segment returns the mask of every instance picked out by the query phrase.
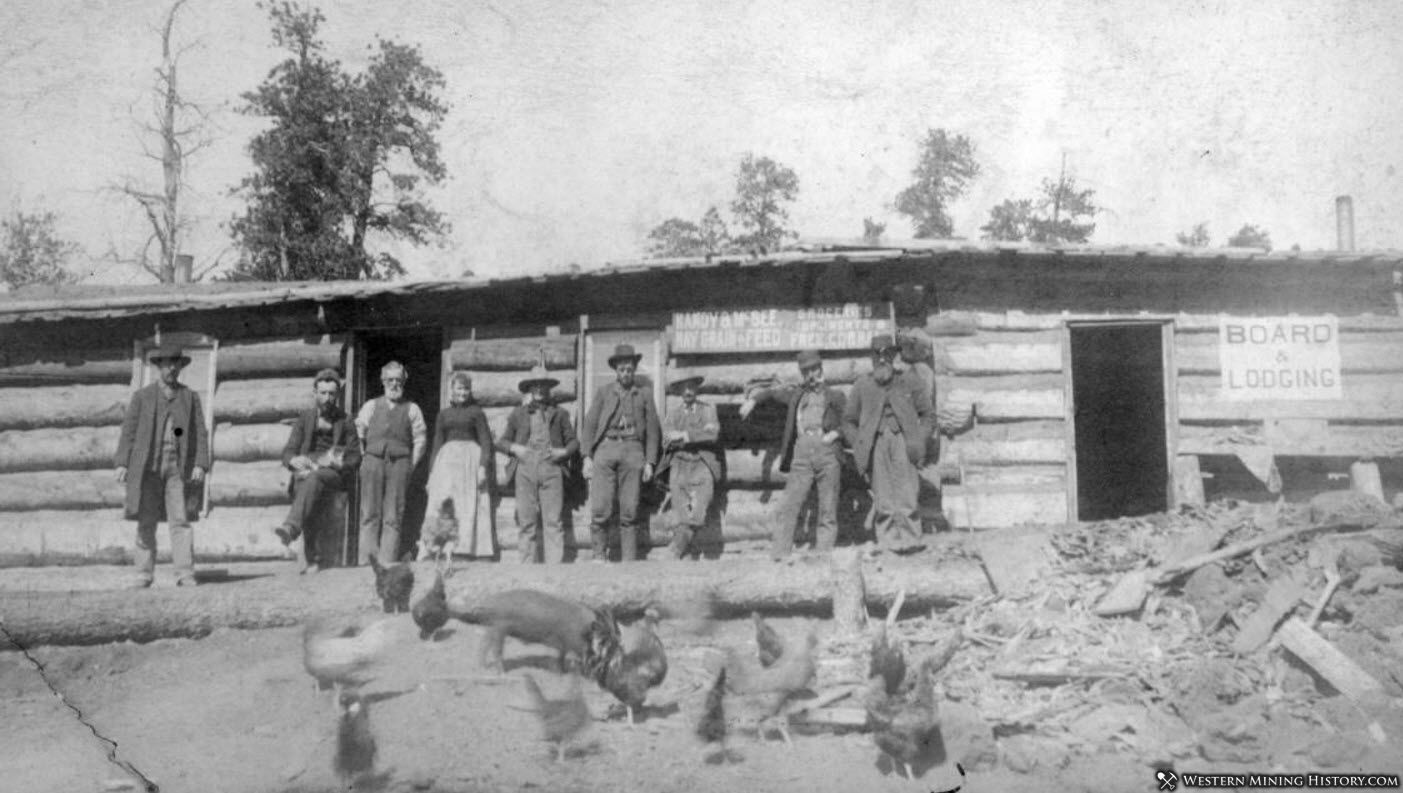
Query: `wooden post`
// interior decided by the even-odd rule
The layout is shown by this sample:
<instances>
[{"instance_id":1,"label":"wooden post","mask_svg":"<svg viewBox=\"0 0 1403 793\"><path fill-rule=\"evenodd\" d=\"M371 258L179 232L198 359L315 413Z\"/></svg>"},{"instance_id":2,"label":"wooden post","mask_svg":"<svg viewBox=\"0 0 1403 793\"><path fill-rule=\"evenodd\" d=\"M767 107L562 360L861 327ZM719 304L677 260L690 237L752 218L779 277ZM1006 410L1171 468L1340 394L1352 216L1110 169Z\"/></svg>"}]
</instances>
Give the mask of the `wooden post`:
<instances>
[{"instance_id":1,"label":"wooden post","mask_svg":"<svg viewBox=\"0 0 1403 793\"><path fill-rule=\"evenodd\" d=\"M856 635L865 631L867 616L865 601L865 589L860 556L856 548L845 547L833 550L830 560L833 614L840 633Z\"/></svg>"},{"instance_id":2,"label":"wooden post","mask_svg":"<svg viewBox=\"0 0 1403 793\"><path fill-rule=\"evenodd\" d=\"M1350 469L1351 489L1357 492L1375 496L1383 503L1385 499L1381 481L1380 471L1377 463L1371 460L1359 460L1351 464Z\"/></svg>"},{"instance_id":3,"label":"wooden post","mask_svg":"<svg viewBox=\"0 0 1403 793\"><path fill-rule=\"evenodd\" d=\"M1201 506L1205 504L1205 494L1199 457L1195 455L1178 455L1175 460L1174 474L1176 506L1190 505Z\"/></svg>"}]
</instances>

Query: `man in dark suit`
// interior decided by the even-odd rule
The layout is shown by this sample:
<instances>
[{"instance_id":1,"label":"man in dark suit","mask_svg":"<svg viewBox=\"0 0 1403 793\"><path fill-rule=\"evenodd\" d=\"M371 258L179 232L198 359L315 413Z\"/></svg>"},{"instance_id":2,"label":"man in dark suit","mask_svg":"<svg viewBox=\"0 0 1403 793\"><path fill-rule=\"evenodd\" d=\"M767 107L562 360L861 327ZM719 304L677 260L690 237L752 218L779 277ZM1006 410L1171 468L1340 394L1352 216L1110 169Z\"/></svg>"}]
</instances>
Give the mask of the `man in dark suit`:
<instances>
[{"instance_id":1,"label":"man in dark suit","mask_svg":"<svg viewBox=\"0 0 1403 793\"><path fill-rule=\"evenodd\" d=\"M563 511L568 462L578 453L579 444L568 412L552 403L550 391L560 382L548 375L544 367L537 367L519 385L519 390L526 395L524 403L512 409L504 434L496 441L497 449L512 456L507 471L508 478L513 481L519 532L518 549L522 563L560 563L564 561L565 543L563 524Z\"/></svg>"},{"instance_id":2,"label":"man in dark suit","mask_svg":"<svg viewBox=\"0 0 1403 793\"><path fill-rule=\"evenodd\" d=\"M595 395L582 424L582 436L585 477L590 480L592 561L607 562L608 529L617 508L620 528L621 557L624 562L636 559L641 485L651 479L660 454L661 434L659 418L651 393L635 375L642 357L630 344L617 345L607 364L616 372L616 381L601 387Z\"/></svg>"},{"instance_id":3,"label":"man in dark suit","mask_svg":"<svg viewBox=\"0 0 1403 793\"><path fill-rule=\"evenodd\" d=\"M918 514L919 469L925 463L927 444L934 428L935 416L928 389L913 371L896 371L894 364L899 349L891 336L883 334L872 339L873 371L859 378L852 389L844 415L844 427L858 470L872 487L876 537L879 546L899 553L920 548L921 526Z\"/></svg>"},{"instance_id":4,"label":"man in dark suit","mask_svg":"<svg viewBox=\"0 0 1403 793\"><path fill-rule=\"evenodd\" d=\"M315 573L332 560L322 558L312 515L325 505L324 495L347 490L360 460L359 442L353 424L341 405L342 379L334 369L322 369L314 378L315 405L300 414L293 425L282 455L283 464L293 473L289 486L292 504L285 522L274 531L286 546L304 535L303 552L300 567L302 573Z\"/></svg>"},{"instance_id":5,"label":"man in dark suit","mask_svg":"<svg viewBox=\"0 0 1403 793\"><path fill-rule=\"evenodd\" d=\"M824 384L821 355L814 349L798 353L797 361L802 379L801 385L762 389L750 394L740 408L742 418L748 417L757 403L774 400L788 405L781 444L780 471L787 474L784 493L773 530L772 557L778 562L791 554L799 513L812 487L817 490L818 510L818 528L815 543L816 550L829 551L835 546L837 537L837 511L841 474L842 419L845 403L843 393Z\"/></svg>"},{"instance_id":6,"label":"man in dark suit","mask_svg":"<svg viewBox=\"0 0 1403 793\"><path fill-rule=\"evenodd\" d=\"M178 381L180 371L192 361L179 346L162 345L149 356L149 362L159 371L157 381L135 392L126 411L114 460L116 480L125 484L124 514L127 519L137 521L137 539L134 563L139 569L138 587L149 587L154 579L157 522L168 521L172 558L179 587L196 585L193 557L193 531L190 524L198 515L202 502L204 476L210 467L209 437L199 396Z\"/></svg>"}]
</instances>

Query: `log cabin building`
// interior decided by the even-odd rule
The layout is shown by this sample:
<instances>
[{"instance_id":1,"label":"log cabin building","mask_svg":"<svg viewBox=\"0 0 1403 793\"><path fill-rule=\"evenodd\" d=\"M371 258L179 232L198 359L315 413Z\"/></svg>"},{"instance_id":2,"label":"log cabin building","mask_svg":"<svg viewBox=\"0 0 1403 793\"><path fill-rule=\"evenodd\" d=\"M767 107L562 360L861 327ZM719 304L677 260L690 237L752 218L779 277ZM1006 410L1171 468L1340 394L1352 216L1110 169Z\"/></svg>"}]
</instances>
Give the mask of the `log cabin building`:
<instances>
[{"instance_id":1,"label":"log cabin building","mask_svg":"<svg viewBox=\"0 0 1403 793\"><path fill-rule=\"evenodd\" d=\"M758 410L745 422L736 413L748 383L798 379L793 354L802 347L823 348L828 380L844 387L869 368L865 352L871 334L895 330L908 341L907 361L934 383L940 416L940 462L923 473L923 511L931 523L959 530L1140 515L1221 496L1299 499L1321 489L1355 486L1393 499L1403 481L1403 254L1312 253L1164 248L1047 247L947 242L874 249L828 244L766 257L658 260L576 274L447 282L214 283L27 289L0 296L0 564L121 560L134 542L110 463L130 392L151 376L142 358L159 337L179 339L196 359L181 379L201 392L210 423L215 463L196 537L197 556L206 560L279 556L283 552L272 532L287 508L287 475L279 460L291 417L311 404L313 372L330 365L346 373L350 410L378 393L376 371L392 358L409 368L408 394L433 422L454 369L472 372L475 394L499 434L527 370L542 361L562 383L555 393L578 423L593 389L613 376L604 361L616 343L629 342L646 354L639 371L650 378L662 411L672 406L662 385L683 374L704 374L703 395L720 406L729 483L716 520L724 539L766 536L783 477L774 467L782 411ZM498 538L512 548L516 532L509 492L497 510ZM424 463L405 531L411 540L423 515ZM667 542L666 517L653 516L652 543ZM861 487L852 487L850 521L861 523ZM584 544L588 519L576 511L577 543ZM353 531L339 535L345 554Z\"/></svg>"}]
</instances>

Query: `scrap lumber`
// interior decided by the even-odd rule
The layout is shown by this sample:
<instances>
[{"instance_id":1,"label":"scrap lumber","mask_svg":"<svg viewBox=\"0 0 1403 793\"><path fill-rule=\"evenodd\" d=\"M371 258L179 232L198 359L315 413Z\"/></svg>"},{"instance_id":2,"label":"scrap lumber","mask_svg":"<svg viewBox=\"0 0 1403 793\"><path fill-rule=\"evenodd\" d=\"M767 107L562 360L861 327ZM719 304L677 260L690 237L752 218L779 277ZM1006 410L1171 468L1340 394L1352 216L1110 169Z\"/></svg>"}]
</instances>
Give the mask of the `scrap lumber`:
<instances>
[{"instance_id":1,"label":"scrap lumber","mask_svg":"<svg viewBox=\"0 0 1403 793\"><path fill-rule=\"evenodd\" d=\"M1379 682L1346 655L1299 619L1293 617L1285 621L1277 632L1276 636L1280 644L1319 675L1338 691L1358 703L1365 703L1383 696L1383 687Z\"/></svg>"},{"instance_id":2,"label":"scrap lumber","mask_svg":"<svg viewBox=\"0 0 1403 793\"><path fill-rule=\"evenodd\" d=\"M1269 641L1278 622L1292 610L1308 593L1306 588L1289 575L1277 579L1272 583L1258 608L1247 620L1239 632L1232 645L1233 651L1239 654L1248 654Z\"/></svg>"},{"instance_id":3,"label":"scrap lumber","mask_svg":"<svg viewBox=\"0 0 1403 793\"><path fill-rule=\"evenodd\" d=\"M1123 575L1100 600L1094 608L1094 613L1099 616L1113 616L1137 612L1142 608L1149 590L1149 578L1150 572L1146 569L1138 569Z\"/></svg>"},{"instance_id":4,"label":"scrap lumber","mask_svg":"<svg viewBox=\"0 0 1403 793\"><path fill-rule=\"evenodd\" d=\"M850 546L834 550L830 558L830 567L833 615L838 632L853 634L862 632L866 628L867 616L861 558L856 548Z\"/></svg>"},{"instance_id":5,"label":"scrap lumber","mask_svg":"<svg viewBox=\"0 0 1403 793\"><path fill-rule=\"evenodd\" d=\"M1285 529L1260 535L1252 539L1239 542L1215 551L1190 558L1174 564L1166 565L1158 569L1153 579L1153 583L1162 585L1184 574L1209 564L1249 553L1258 548L1277 543L1296 537L1319 532L1332 532L1354 527L1359 524L1332 523L1323 525L1310 525Z\"/></svg>"}]
</instances>

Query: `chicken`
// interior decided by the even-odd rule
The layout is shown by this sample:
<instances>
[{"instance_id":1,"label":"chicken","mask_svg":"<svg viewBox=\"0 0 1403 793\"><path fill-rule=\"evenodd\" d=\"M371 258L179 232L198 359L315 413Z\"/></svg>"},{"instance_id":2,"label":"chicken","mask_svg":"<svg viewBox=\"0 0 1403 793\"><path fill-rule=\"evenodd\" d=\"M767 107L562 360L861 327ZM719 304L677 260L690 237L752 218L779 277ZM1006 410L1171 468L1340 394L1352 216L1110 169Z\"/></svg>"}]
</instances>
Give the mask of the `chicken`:
<instances>
[{"instance_id":1,"label":"chicken","mask_svg":"<svg viewBox=\"0 0 1403 793\"><path fill-rule=\"evenodd\" d=\"M884 683L884 693L889 696L897 694L906 673L906 662L900 641L888 637L888 623L877 623L871 646L868 677L880 677Z\"/></svg>"},{"instance_id":2,"label":"chicken","mask_svg":"<svg viewBox=\"0 0 1403 793\"><path fill-rule=\"evenodd\" d=\"M774 664L782 654L784 649L784 643L779 635L761 616L758 612L752 612L752 619L754 623L756 632L756 641L758 648L760 663L767 668Z\"/></svg>"},{"instance_id":3,"label":"chicken","mask_svg":"<svg viewBox=\"0 0 1403 793\"><path fill-rule=\"evenodd\" d=\"M620 631L620 642L603 653L603 665L597 678L601 687L613 694L625 707L629 725L634 724L634 711L641 708L646 698L648 690L661 684L667 675L667 661L664 648L655 631L659 612L650 608L640 620Z\"/></svg>"},{"instance_id":4,"label":"chicken","mask_svg":"<svg viewBox=\"0 0 1403 793\"><path fill-rule=\"evenodd\" d=\"M449 617L443 574L438 570L433 584L429 591L412 607L411 614L415 623L420 628L420 639L429 641L447 622Z\"/></svg>"},{"instance_id":5,"label":"chicken","mask_svg":"<svg viewBox=\"0 0 1403 793\"><path fill-rule=\"evenodd\" d=\"M728 692L735 695L743 713L755 719L758 734L762 735L768 726L773 726L788 744L793 744L787 729L788 722L787 705L798 693L810 690L816 678L817 669L814 654L817 638L811 626L802 639L782 639L783 650L778 659L769 668L732 650L726 662Z\"/></svg>"},{"instance_id":6,"label":"chicken","mask_svg":"<svg viewBox=\"0 0 1403 793\"><path fill-rule=\"evenodd\" d=\"M369 703L357 693L347 691L340 694L339 701L341 712L338 728L336 750L333 761L333 770L342 781L344 788L351 789L360 777L373 771L377 752L376 741L369 724Z\"/></svg>"},{"instance_id":7,"label":"chicken","mask_svg":"<svg viewBox=\"0 0 1403 793\"><path fill-rule=\"evenodd\" d=\"M328 685L356 690L376 677L375 664L394 641L394 620L387 618L375 622L364 628L324 618L309 621L303 631L304 669L323 687Z\"/></svg>"},{"instance_id":8,"label":"chicken","mask_svg":"<svg viewBox=\"0 0 1403 793\"><path fill-rule=\"evenodd\" d=\"M453 499L445 498L440 504L437 517L432 520L425 520L421 530L416 561L423 561L433 555L441 566L445 560L450 561L458 540L459 525Z\"/></svg>"},{"instance_id":9,"label":"chicken","mask_svg":"<svg viewBox=\"0 0 1403 793\"><path fill-rule=\"evenodd\" d=\"M560 699L547 699L534 679L529 675L524 676L525 688L532 702L532 708L537 714L542 726L543 738L556 745L556 761L564 760L566 743L588 726L591 716L582 692L578 675L571 674L567 695Z\"/></svg>"},{"instance_id":10,"label":"chicken","mask_svg":"<svg viewBox=\"0 0 1403 793\"><path fill-rule=\"evenodd\" d=\"M384 613L399 613L409 611L409 598L413 588L414 576L412 569L408 563L399 563L386 568L372 555L369 561L375 576L375 587L377 595L382 599Z\"/></svg>"},{"instance_id":11,"label":"chicken","mask_svg":"<svg viewBox=\"0 0 1403 793\"><path fill-rule=\"evenodd\" d=\"M726 757L725 741L727 733L726 715L724 702L726 691L726 670L724 666L719 671L715 681L707 693L703 711L696 728L695 732L705 745L720 743L722 758Z\"/></svg>"},{"instance_id":12,"label":"chicken","mask_svg":"<svg viewBox=\"0 0 1403 793\"><path fill-rule=\"evenodd\" d=\"M914 779L932 766L944 761L946 754L934 691L932 667L931 663L920 663L914 688L898 696L887 695L885 683L879 675L870 680L865 702L869 729L878 748L900 766L908 779Z\"/></svg>"}]
</instances>

